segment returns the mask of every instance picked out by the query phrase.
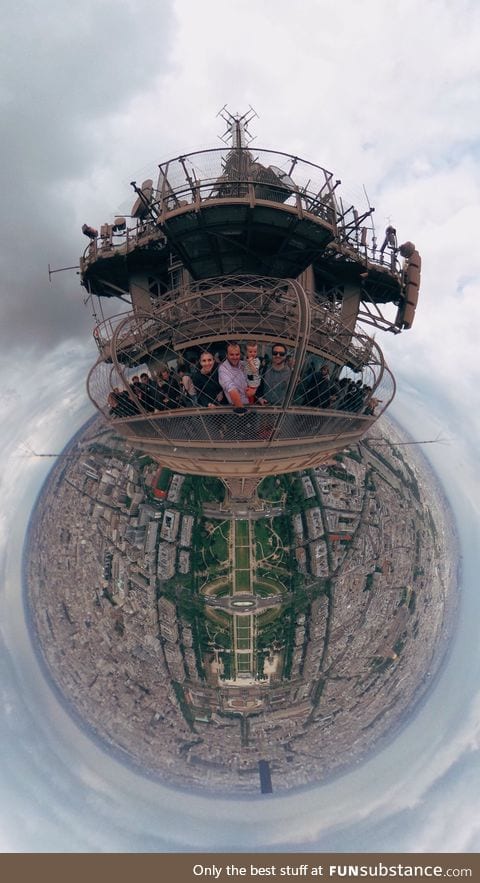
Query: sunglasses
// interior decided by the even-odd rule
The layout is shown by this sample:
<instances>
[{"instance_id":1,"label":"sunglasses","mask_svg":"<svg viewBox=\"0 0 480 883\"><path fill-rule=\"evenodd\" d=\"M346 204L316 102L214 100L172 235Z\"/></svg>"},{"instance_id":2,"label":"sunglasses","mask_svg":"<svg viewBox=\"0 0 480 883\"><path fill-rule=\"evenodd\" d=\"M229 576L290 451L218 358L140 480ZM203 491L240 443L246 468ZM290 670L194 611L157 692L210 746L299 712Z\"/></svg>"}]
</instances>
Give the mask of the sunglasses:
<instances>
[{"instance_id":1,"label":"sunglasses","mask_svg":"<svg viewBox=\"0 0 480 883\"><path fill-rule=\"evenodd\" d=\"M286 352L285 351L281 351L275 350L277 351L272 351L272 355L275 356L286 356Z\"/></svg>"}]
</instances>

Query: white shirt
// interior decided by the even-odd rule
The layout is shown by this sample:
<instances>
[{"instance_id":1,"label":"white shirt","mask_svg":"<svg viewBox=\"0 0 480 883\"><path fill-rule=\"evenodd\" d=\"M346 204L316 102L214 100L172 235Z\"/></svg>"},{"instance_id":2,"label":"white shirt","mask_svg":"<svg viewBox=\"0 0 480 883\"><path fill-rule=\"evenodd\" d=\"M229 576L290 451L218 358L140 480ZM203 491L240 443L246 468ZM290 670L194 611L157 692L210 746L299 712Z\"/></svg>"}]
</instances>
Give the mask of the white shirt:
<instances>
[{"instance_id":1,"label":"white shirt","mask_svg":"<svg viewBox=\"0 0 480 883\"><path fill-rule=\"evenodd\" d=\"M248 385L246 372L243 363L240 362L238 366L233 367L227 359L219 366L218 373L219 382L223 389L229 403L232 404L230 394L230 390L235 389L239 392L241 398L242 404L248 404L248 399L246 393L246 389Z\"/></svg>"}]
</instances>

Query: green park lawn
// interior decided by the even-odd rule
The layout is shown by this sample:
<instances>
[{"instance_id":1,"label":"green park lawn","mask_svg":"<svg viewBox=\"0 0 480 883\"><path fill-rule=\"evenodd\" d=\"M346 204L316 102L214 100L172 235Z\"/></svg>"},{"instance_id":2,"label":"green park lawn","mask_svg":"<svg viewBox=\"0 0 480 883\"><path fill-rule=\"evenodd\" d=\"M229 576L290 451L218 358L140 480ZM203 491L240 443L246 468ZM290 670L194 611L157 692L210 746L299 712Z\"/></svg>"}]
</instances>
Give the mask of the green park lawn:
<instances>
[{"instance_id":1,"label":"green park lawn","mask_svg":"<svg viewBox=\"0 0 480 883\"><path fill-rule=\"evenodd\" d=\"M249 555L249 549L245 547L238 548L238 546L235 551L235 565L236 569L248 569L250 564Z\"/></svg>"},{"instance_id":2,"label":"green park lawn","mask_svg":"<svg viewBox=\"0 0 480 883\"><path fill-rule=\"evenodd\" d=\"M235 575L236 579L236 591L248 591L250 588L250 574L249 570L237 570Z\"/></svg>"},{"instance_id":3,"label":"green park lawn","mask_svg":"<svg viewBox=\"0 0 480 883\"><path fill-rule=\"evenodd\" d=\"M248 546L249 538L248 523L246 520L236 521L235 529L236 531L236 546Z\"/></svg>"}]
</instances>

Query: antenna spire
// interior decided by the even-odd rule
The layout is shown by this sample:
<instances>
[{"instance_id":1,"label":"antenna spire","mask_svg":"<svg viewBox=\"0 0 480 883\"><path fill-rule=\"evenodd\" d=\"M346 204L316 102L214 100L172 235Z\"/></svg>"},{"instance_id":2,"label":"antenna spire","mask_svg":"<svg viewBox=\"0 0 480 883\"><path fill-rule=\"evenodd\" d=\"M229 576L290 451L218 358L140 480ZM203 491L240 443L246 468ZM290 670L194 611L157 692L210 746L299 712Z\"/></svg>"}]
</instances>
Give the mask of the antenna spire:
<instances>
[{"instance_id":1,"label":"antenna spire","mask_svg":"<svg viewBox=\"0 0 480 883\"><path fill-rule=\"evenodd\" d=\"M254 139L247 127L253 118L258 117L257 112L250 105L248 110L244 114L240 115L239 113L233 114L228 110L226 104L216 115L221 117L225 122L227 126L226 130L223 135L218 136L224 143L228 144L233 148L243 148Z\"/></svg>"}]
</instances>

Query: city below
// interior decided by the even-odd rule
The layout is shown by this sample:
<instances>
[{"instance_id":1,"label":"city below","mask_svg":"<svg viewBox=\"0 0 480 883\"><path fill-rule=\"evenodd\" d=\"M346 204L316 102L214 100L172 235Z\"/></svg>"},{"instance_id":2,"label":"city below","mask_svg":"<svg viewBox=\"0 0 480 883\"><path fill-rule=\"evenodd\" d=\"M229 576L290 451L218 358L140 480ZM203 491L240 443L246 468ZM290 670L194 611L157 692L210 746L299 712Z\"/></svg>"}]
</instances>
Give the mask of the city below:
<instances>
[{"instance_id":1,"label":"city below","mask_svg":"<svg viewBox=\"0 0 480 883\"><path fill-rule=\"evenodd\" d=\"M25 551L25 586L28 618L40 656L59 695L77 721L118 758L168 785L234 796L268 791L280 792L321 782L359 763L399 730L426 694L447 651L457 608L459 555L452 517L434 475L419 451L392 422L382 420L364 440L316 467L303 472L265 478L249 503L232 502L220 479L180 475L160 465L94 420L83 429L59 457L42 490L31 519Z\"/></svg>"}]
</instances>

